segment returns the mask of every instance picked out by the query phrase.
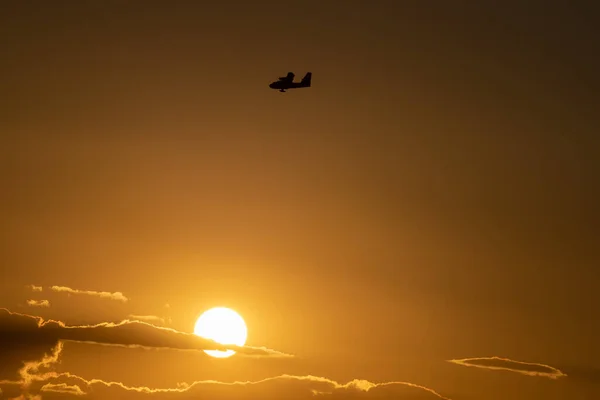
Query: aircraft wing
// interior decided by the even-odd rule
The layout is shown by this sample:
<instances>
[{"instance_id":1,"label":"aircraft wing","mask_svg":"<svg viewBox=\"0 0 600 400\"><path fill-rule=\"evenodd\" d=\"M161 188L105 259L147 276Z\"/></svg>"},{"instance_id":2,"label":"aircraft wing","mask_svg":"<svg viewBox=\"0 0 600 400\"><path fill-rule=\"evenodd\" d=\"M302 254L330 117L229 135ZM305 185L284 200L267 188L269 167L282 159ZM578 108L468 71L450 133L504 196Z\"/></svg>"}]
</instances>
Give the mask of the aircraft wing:
<instances>
[{"instance_id":1,"label":"aircraft wing","mask_svg":"<svg viewBox=\"0 0 600 400\"><path fill-rule=\"evenodd\" d=\"M295 76L295 74L289 71L285 77L279 77L279 80L282 81L288 82L292 82Z\"/></svg>"}]
</instances>

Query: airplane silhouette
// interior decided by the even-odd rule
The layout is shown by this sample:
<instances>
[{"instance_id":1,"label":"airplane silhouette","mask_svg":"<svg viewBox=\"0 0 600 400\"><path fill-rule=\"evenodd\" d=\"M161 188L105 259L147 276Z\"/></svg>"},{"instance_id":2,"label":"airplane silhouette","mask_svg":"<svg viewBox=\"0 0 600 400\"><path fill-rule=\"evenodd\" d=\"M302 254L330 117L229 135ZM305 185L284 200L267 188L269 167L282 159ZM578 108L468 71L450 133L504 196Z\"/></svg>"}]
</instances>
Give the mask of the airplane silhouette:
<instances>
[{"instance_id":1,"label":"airplane silhouette","mask_svg":"<svg viewBox=\"0 0 600 400\"><path fill-rule=\"evenodd\" d=\"M277 89L281 92L285 92L287 89L311 87L311 80L312 74L311 72L307 72L300 82L292 82L295 76L293 72L288 72L285 77L279 77L278 81L273 82L268 86L273 89Z\"/></svg>"}]
</instances>

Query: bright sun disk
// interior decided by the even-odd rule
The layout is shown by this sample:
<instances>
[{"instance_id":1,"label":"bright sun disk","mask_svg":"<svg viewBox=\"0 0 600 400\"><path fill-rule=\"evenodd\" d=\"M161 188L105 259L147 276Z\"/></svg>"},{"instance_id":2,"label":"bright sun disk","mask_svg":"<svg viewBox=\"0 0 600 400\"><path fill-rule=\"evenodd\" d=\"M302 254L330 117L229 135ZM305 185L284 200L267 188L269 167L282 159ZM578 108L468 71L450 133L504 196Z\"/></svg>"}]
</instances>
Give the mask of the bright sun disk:
<instances>
[{"instance_id":1,"label":"bright sun disk","mask_svg":"<svg viewBox=\"0 0 600 400\"><path fill-rule=\"evenodd\" d=\"M197 320L194 329L194 334L204 338L213 340L218 343L225 345L232 345L243 346L247 338L247 328L244 320L238 313L231 309L223 307L217 307L205 311ZM237 352L229 349L225 351L219 350L204 350L205 353L213 357L222 358L226 358L231 356Z\"/></svg>"}]
</instances>

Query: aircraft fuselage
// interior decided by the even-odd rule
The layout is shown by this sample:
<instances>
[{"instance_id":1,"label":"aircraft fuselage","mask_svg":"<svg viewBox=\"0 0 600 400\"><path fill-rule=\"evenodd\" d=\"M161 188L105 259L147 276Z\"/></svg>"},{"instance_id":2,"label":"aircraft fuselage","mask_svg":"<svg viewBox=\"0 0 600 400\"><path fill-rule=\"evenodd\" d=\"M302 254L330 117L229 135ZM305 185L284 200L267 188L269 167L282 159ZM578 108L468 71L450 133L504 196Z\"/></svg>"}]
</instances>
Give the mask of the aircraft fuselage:
<instances>
[{"instance_id":1,"label":"aircraft fuselage","mask_svg":"<svg viewBox=\"0 0 600 400\"><path fill-rule=\"evenodd\" d=\"M275 81L270 84L269 87L273 89L284 90L295 88L299 88L310 87L310 84L307 84L299 82L295 82Z\"/></svg>"}]
</instances>

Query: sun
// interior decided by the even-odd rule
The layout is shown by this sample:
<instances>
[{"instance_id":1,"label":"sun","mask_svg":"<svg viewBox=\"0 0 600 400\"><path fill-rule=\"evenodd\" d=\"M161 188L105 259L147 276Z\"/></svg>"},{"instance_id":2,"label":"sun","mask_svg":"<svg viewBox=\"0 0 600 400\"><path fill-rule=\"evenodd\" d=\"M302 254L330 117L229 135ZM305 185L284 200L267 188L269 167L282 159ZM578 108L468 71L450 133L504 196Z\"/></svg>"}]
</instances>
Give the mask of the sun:
<instances>
[{"instance_id":1,"label":"sun","mask_svg":"<svg viewBox=\"0 0 600 400\"><path fill-rule=\"evenodd\" d=\"M223 307L216 307L206 311L197 319L194 330L194 334L204 338L211 339L218 343L226 345L231 344L241 346L245 344L247 337L247 328L244 320L238 313L231 309ZM237 352L228 349L224 351L220 350L204 350L205 353L213 357L220 358L228 358Z\"/></svg>"}]
</instances>

